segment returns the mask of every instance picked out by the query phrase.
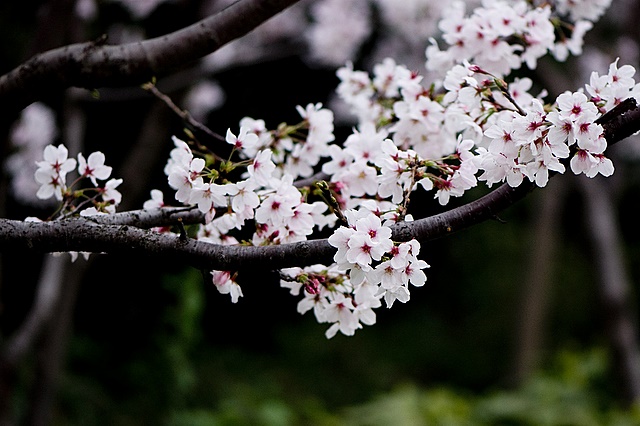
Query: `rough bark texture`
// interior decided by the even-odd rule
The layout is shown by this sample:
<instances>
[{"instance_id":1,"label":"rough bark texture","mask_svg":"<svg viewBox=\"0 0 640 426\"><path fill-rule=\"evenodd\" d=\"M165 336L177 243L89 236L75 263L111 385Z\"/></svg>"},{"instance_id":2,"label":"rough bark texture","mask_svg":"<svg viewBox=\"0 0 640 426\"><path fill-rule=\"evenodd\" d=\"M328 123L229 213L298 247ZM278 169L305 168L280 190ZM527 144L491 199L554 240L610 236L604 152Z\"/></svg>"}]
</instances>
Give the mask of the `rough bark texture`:
<instances>
[{"instance_id":1,"label":"rough bark texture","mask_svg":"<svg viewBox=\"0 0 640 426\"><path fill-rule=\"evenodd\" d=\"M216 14L172 33L144 41L120 45L108 45L106 39L74 44L39 53L10 72L0 77L0 102L7 108L20 110L46 93L54 92L73 86L91 89L138 85L181 68L215 51L227 43L248 33L265 21L300 0L242 0L235 3Z\"/></svg>"}]
</instances>

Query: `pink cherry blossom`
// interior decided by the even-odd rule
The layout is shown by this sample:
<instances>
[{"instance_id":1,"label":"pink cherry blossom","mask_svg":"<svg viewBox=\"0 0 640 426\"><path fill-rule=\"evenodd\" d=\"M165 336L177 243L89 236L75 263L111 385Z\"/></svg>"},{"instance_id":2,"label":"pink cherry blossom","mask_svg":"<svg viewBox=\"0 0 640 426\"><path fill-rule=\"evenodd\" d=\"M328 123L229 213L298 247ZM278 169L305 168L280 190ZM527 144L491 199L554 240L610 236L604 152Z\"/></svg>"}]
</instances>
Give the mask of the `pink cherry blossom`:
<instances>
[{"instance_id":1,"label":"pink cherry blossom","mask_svg":"<svg viewBox=\"0 0 640 426\"><path fill-rule=\"evenodd\" d=\"M219 271L215 270L211 271L212 281L216 289L222 294L229 294L231 298L232 303L237 303L238 299L243 296L242 290L238 283L234 281L229 271Z\"/></svg>"}]
</instances>

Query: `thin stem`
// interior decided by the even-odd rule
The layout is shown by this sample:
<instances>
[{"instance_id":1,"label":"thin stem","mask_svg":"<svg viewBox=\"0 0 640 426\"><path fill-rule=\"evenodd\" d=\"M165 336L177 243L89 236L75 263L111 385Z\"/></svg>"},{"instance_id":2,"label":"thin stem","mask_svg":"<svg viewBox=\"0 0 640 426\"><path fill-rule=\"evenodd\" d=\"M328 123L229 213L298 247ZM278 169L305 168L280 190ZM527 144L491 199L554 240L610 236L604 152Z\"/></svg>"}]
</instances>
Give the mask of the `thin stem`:
<instances>
[{"instance_id":1,"label":"thin stem","mask_svg":"<svg viewBox=\"0 0 640 426\"><path fill-rule=\"evenodd\" d=\"M165 94L158 89L154 82L148 82L142 86L143 89L148 91L164 103L177 115L190 126L200 131L208 136L212 139L220 141L225 141L224 137L214 132L207 126L192 117L190 113L186 110L179 108L168 95ZM218 160L223 161L223 159L214 153L211 154Z\"/></svg>"}]
</instances>

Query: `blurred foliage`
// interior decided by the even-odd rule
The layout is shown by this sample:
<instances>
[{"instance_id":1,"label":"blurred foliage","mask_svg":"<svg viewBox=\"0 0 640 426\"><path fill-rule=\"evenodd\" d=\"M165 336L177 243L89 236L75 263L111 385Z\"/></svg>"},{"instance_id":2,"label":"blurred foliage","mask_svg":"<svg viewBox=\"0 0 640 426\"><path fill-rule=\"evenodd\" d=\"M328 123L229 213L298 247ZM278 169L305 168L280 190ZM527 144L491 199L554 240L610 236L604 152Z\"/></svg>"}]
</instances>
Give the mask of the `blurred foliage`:
<instances>
[{"instance_id":1,"label":"blurred foliage","mask_svg":"<svg viewBox=\"0 0 640 426\"><path fill-rule=\"evenodd\" d=\"M198 274L189 273L166 278L164 288L175 296L174 304L165 311L162 330L155 338L151 353L141 353L123 364L124 371L107 373L114 377L122 372L127 379L119 393L110 392L103 381L83 378L76 369L66 375L62 387L62 411L56 423L61 425L72 424L93 425L114 424L123 425L150 424L174 426L257 425L351 425L355 426L412 425L634 425L640 423L640 409L624 410L616 405L616 399L607 385L609 362L607 351L600 347L585 350L567 349L559 351L547 368L537 373L515 389L495 388L477 392L454 386L425 386L409 378L398 381L385 391L378 387L370 388L371 397L360 403L354 403L340 388L350 388L338 353L333 374L326 372L323 380L314 375L314 354L298 360L303 369L287 368L288 358L278 360L266 355L231 349L205 349L198 325L204 309L202 288ZM72 358L92 359L91 342L75 340ZM325 390L339 394L343 402L335 401L328 403L318 397ZM304 333L298 331L289 344L305 344ZM303 383L308 380L322 380L323 383ZM341 344L350 346L344 339Z\"/></svg>"},{"instance_id":2,"label":"blurred foliage","mask_svg":"<svg viewBox=\"0 0 640 426\"><path fill-rule=\"evenodd\" d=\"M491 391L474 395L444 387L440 388L424 389L410 383L403 384L365 404L348 408L344 413L344 424L355 425L387 425L391 424L414 425L578 425L632 425L640 423L640 411L637 407L632 410L621 410L611 403L609 396L602 393L598 383L606 376L607 356L603 349L597 348L582 352L566 350L559 353L550 369L536 374L516 389Z\"/></svg>"}]
</instances>

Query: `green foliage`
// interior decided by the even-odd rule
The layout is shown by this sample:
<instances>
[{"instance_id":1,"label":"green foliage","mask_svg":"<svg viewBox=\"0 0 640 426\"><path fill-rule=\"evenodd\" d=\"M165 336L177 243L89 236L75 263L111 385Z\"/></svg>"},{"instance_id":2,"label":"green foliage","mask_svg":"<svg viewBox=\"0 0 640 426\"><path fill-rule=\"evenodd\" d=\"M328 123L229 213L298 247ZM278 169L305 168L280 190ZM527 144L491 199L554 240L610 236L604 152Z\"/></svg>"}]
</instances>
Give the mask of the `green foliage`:
<instances>
[{"instance_id":1,"label":"green foliage","mask_svg":"<svg viewBox=\"0 0 640 426\"><path fill-rule=\"evenodd\" d=\"M363 404L340 407L323 407L310 401L301 401L294 395L270 393L264 385L235 387L221 400L216 409L201 408L174 412L168 424L172 426L194 425L307 425L382 426L391 425L414 426L428 425L449 426L530 425L566 426L613 425L623 426L640 424L640 411L636 408L629 410L619 409L599 386L607 371L607 352L599 348L584 352L563 351L558 354L552 367L537 374L517 389L490 391L474 394L449 387L424 388L415 383L405 382Z\"/></svg>"},{"instance_id":2,"label":"green foliage","mask_svg":"<svg viewBox=\"0 0 640 426\"><path fill-rule=\"evenodd\" d=\"M197 374L193 361L194 350L201 340L200 324L204 300L201 274L190 268L180 275L168 275L164 278L163 287L169 302L159 319L158 330L153 336L140 336L140 341L147 340L143 350L129 352L130 359L124 363L118 362L119 354L103 342L80 336L75 338L70 349L73 370L62 378L61 403L63 410L61 424L99 425L106 424L140 424L140 419L153 420L153 424L161 424L169 411L185 407L197 381Z\"/></svg>"}]
</instances>

